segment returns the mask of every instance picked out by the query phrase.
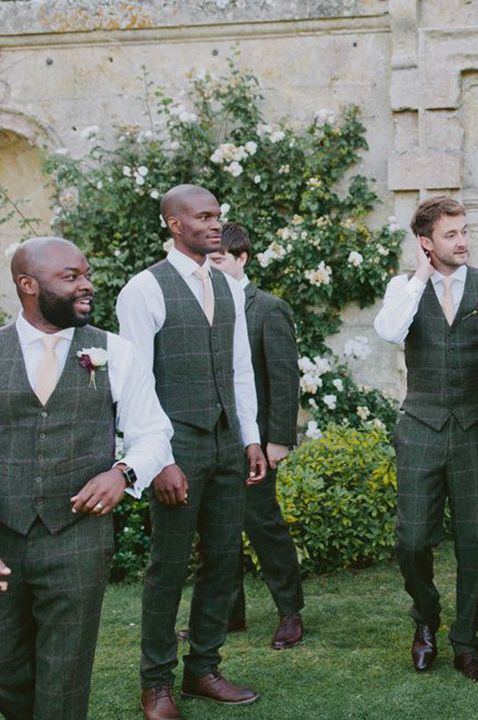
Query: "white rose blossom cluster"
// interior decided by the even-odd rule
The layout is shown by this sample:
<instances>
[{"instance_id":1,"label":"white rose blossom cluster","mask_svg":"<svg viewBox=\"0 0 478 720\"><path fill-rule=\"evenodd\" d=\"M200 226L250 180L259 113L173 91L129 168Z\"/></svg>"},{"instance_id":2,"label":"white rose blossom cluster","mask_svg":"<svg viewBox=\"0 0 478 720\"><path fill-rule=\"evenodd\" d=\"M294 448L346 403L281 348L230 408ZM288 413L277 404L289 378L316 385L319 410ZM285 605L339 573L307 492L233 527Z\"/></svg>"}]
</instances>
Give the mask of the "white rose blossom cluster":
<instances>
[{"instance_id":1,"label":"white rose blossom cluster","mask_svg":"<svg viewBox=\"0 0 478 720\"><path fill-rule=\"evenodd\" d=\"M300 387L302 392L314 395L317 391L317 389L322 387L323 383L321 376L326 373L331 371L331 366L327 359L320 356L316 356L312 359L305 356L299 359L298 364L302 375L300 379Z\"/></svg>"},{"instance_id":2,"label":"white rose blossom cluster","mask_svg":"<svg viewBox=\"0 0 478 720\"><path fill-rule=\"evenodd\" d=\"M281 141L285 138L285 132L281 130L274 129L271 125L263 124L259 124L256 129L257 135L262 138L269 138L270 142L274 144Z\"/></svg>"},{"instance_id":3,"label":"white rose blossom cluster","mask_svg":"<svg viewBox=\"0 0 478 720\"><path fill-rule=\"evenodd\" d=\"M146 166L142 165L135 169L129 166L125 165L122 170L123 175L126 177L131 177L135 179L135 183L139 188L145 184L145 179L149 171Z\"/></svg>"},{"instance_id":4,"label":"white rose blossom cluster","mask_svg":"<svg viewBox=\"0 0 478 720\"><path fill-rule=\"evenodd\" d=\"M216 149L210 157L211 162L223 166L223 170L230 173L234 177L238 177L243 171L242 161L255 154L257 150L257 144L253 141L249 141L242 145L238 146L232 143L223 143Z\"/></svg>"},{"instance_id":5,"label":"white rose blossom cluster","mask_svg":"<svg viewBox=\"0 0 478 720\"><path fill-rule=\"evenodd\" d=\"M366 406L357 406L356 413L361 420L366 421L369 417L371 413L370 412L369 408Z\"/></svg>"},{"instance_id":6,"label":"white rose blossom cluster","mask_svg":"<svg viewBox=\"0 0 478 720\"><path fill-rule=\"evenodd\" d=\"M325 265L325 261L321 261L315 270L307 270L304 274L305 278L309 281L311 285L318 286L323 284L327 285L331 283L332 271L329 265Z\"/></svg>"},{"instance_id":7,"label":"white rose blossom cluster","mask_svg":"<svg viewBox=\"0 0 478 720\"><path fill-rule=\"evenodd\" d=\"M324 108L320 108L315 114L315 122L317 126L321 126L325 124L330 124L330 125L334 124L336 117L334 111Z\"/></svg>"},{"instance_id":8,"label":"white rose blossom cluster","mask_svg":"<svg viewBox=\"0 0 478 720\"><path fill-rule=\"evenodd\" d=\"M285 248L277 242L273 241L267 248L263 253L258 253L256 256L260 266L264 268L268 267L269 264L274 261L283 259L287 253L287 249Z\"/></svg>"},{"instance_id":9,"label":"white rose blossom cluster","mask_svg":"<svg viewBox=\"0 0 478 720\"><path fill-rule=\"evenodd\" d=\"M189 112L184 105L179 103L170 107L169 111L172 116L177 118L181 123L188 124L193 124L197 122L198 118L197 114L193 112Z\"/></svg>"},{"instance_id":10,"label":"white rose blossom cluster","mask_svg":"<svg viewBox=\"0 0 478 720\"><path fill-rule=\"evenodd\" d=\"M349 253L347 263L355 267L359 267L363 262L363 257L361 253L357 251L354 250Z\"/></svg>"},{"instance_id":11,"label":"white rose blossom cluster","mask_svg":"<svg viewBox=\"0 0 478 720\"><path fill-rule=\"evenodd\" d=\"M395 216L389 216L388 219L388 228L390 232L394 232L398 231L402 229L400 225L398 224Z\"/></svg>"},{"instance_id":12,"label":"white rose blossom cluster","mask_svg":"<svg viewBox=\"0 0 478 720\"><path fill-rule=\"evenodd\" d=\"M356 336L352 339L347 341L344 346L344 354L346 357L358 359L365 359L371 354L371 349L368 340L365 336Z\"/></svg>"}]
</instances>

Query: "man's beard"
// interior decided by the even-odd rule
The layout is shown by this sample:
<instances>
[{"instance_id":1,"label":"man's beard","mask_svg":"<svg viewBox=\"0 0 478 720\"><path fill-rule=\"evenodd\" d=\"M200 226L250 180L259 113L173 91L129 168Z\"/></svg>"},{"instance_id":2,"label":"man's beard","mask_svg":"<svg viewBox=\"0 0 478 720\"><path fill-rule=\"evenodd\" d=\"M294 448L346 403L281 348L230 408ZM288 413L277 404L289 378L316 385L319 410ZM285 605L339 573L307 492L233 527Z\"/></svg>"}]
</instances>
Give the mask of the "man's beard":
<instances>
[{"instance_id":1,"label":"man's beard","mask_svg":"<svg viewBox=\"0 0 478 720\"><path fill-rule=\"evenodd\" d=\"M61 298L41 286L38 298L39 308L45 320L46 320L54 326L59 328L78 327L84 326L90 322L93 305L93 297L91 300L91 308L90 313L79 315L75 312L74 304L81 296L66 299Z\"/></svg>"}]
</instances>

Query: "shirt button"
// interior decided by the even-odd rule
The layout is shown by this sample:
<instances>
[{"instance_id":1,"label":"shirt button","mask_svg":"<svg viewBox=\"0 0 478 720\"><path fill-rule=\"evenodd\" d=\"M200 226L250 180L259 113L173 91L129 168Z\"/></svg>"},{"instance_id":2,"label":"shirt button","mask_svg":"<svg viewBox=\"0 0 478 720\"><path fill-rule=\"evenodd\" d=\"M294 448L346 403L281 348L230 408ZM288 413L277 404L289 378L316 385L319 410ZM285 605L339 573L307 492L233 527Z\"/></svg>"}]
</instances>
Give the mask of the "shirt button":
<instances>
[{"instance_id":1,"label":"shirt button","mask_svg":"<svg viewBox=\"0 0 478 720\"><path fill-rule=\"evenodd\" d=\"M219 408L223 407L222 406L221 403L217 402L219 403L216 403L216 407Z\"/></svg>"},{"instance_id":2,"label":"shirt button","mask_svg":"<svg viewBox=\"0 0 478 720\"><path fill-rule=\"evenodd\" d=\"M48 413L46 411L42 411L41 416L41 417L45 418L48 417Z\"/></svg>"},{"instance_id":3,"label":"shirt button","mask_svg":"<svg viewBox=\"0 0 478 720\"><path fill-rule=\"evenodd\" d=\"M39 437L41 438L39 439L45 439L46 436L45 433L40 433Z\"/></svg>"},{"instance_id":4,"label":"shirt button","mask_svg":"<svg viewBox=\"0 0 478 720\"><path fill-rule=\"evenodd\" d=\"M35 480L36 483L40 483L42 482L42 478L40 477L36 477Z\"/></svg>"},{"instance_id":5,"label":"shirt button","mask_svg":"<svg viewBox=\"0 0 478 720\"><path fill-rule=\"evenodd\" d=\"M37 458L39 462L43 462L44 461L44 457L43 455L39 455L38 458Z\"/></svg>"}]
</instances>

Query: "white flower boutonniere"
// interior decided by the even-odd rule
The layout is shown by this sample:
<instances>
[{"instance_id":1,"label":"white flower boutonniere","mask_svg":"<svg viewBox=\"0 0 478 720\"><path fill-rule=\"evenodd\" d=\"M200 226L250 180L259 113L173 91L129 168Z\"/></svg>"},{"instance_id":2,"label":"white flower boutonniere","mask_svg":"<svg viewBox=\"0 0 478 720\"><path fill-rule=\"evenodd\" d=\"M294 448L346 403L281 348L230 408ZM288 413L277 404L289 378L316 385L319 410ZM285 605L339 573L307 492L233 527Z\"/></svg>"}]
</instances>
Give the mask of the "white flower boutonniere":
<instances>
[{"instance_id":1,"label":"white flower boutonniere","mask_svg":"<svg viewBox=\"0 0 478 720\"><path fill-rule=\"evenodd\" d=\"M96 391L95 375L97 370L105 370L108 357L107 351L101 348L92 347L90 348L85 348L77 352L77 357L78 355L80 365L88 371L89 375L89 385L92 385Z\"/></svg>"}]
</instances>

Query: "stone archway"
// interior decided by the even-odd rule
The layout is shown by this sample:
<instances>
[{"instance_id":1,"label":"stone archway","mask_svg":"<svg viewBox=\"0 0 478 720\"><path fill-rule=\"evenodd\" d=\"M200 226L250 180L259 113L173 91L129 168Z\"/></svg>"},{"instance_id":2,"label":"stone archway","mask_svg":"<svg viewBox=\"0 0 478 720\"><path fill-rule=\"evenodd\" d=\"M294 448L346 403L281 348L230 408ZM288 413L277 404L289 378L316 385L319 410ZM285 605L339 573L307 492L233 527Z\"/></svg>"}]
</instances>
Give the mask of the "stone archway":
<instances>
[{"instance_id":1,"label":"stone archway","mask_svg":"<svg viewBox=\"0 0 478 720\"><path fill-rule=\"evenodd\" d=\"M8 196L18 207L25 217L36 219L29 225L22 227L18 213L14 212L12 218L0 225L0 311L11 317L17 312L18 304L13 286L10 279L9 266L10 258L8 252L10 246L29 235L50 233L50 214L49 201L51 191L48 187L48 179L42 172L41 152L36 143L45 144L43 134L39 128L24 118L0 113L0 187L5 190ZM8 204L0 213L4 216L13 206Z\"/></svg>"}]
</instances>

